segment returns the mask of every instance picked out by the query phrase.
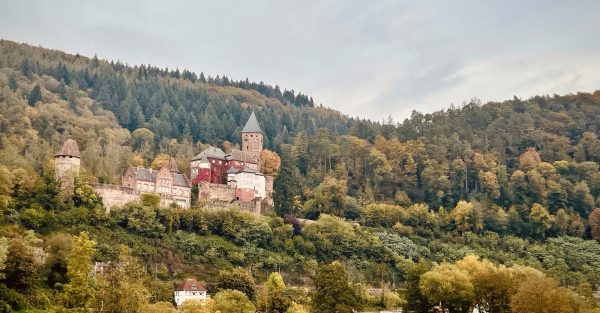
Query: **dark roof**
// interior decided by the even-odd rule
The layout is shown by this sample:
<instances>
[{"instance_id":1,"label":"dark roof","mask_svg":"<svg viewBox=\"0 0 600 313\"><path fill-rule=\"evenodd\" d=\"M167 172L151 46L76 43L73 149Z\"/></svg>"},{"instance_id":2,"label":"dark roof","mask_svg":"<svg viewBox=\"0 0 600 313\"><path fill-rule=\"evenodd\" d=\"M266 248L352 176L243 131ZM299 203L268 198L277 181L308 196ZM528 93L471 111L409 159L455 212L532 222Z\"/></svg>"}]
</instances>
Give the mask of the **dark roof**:
<instances>
[{"instance_id":1,"label":"dark roof","mask_svg":"<svg viewBox=\"0 0 600 313\"><path fill-rule=\"evenodd\" d=\"M158 172L152 169L146 168L132 167L136 177L136 180L152 182L156 182L156 177ZM185 174L174 172L173 183L176 186L186 187L190 188L191 187Z\"/></svg>"},{"instance_id":2,"label":"dark roof","mask_svg":"<svg viewBox=\"0 0 600 313\"><path fill-rule=\"evenodd\" d=\"M255 132L262 133L262 131L254 112L255 111L253 111L250 116L242 131L243 132Z\"/></svg>"},{"instance_id":3,"label":"dark roof","mask_svg":"<svg viewBox=\"0 0 600 313\"><path fill-rule=\"evenodd\" d=\"M63 145L60 151L58 152L54 155L55 157L62 156L70 156L74 157L81 158L81 155L77 144L75 140L69 139L63 144Z\"/></svg>"},{"instance_id":4,"label":"dark roof","mask_svg":"<svg viewBox=\"0 0 600 313\"><path fill-rule=\"evenodd\" d=\"M204 157L216 159L220 159L224 160L226 156L226 155L221 149L211 146L208 147L201 152L192 158L193 161L200 160Z\"/></svg>"},{"instance_id":5,"label":"dark roof","mask_svg":"<svg viewBox=\"0 0 600 313\"><path fill-rule=\"evenodd\" d=\"M258 171L245 167L242 169L237 169L232 167L232 168L227 171L228 174L247 173L252 173L256 175L264 176L264 174Z\"/></svg>"},{"instance_id":6,"label":"dark roof","mask_svg":"<svg viewBox=\"0 0 600 313\"><path fill-rule=\"evenodd\" d=\"M247 152L235 149L233 150L232 150L230 154L227 155L227 159L230 160L240 161L250 163L256 164L255 160L253 160L252 156L248 155Z\"/></svg>"},{"instance_id":7,"label":"dark roof","mask_svg":"<svg viewBox=\"0 0 600 313\"><path fill-rule=\"evenodd\" d=\"M133 169L135 173L136 177L136 180L140 180L144 181L155 182L156 180L157 171L153 170L154 169L144 168L134 167Z\"/></svg>"},{"instance_id":8,"label":"dark roof","mask_svg":"<svg viewBox=\"0 0 600 313\"><path fill-rule=\"evenodd\" d=\"M197 280L193 279L187 279L184 281L175 288L175 291L207 291L205 282L198 282Z\"/></svg>"},{"instance_id":9,"label":"dark roof","mask_svg":"<svg viewBox=\"0 0 600 313\"><path fill-rule=\"evenodd\" d=\"M191 187L187 178L184 174L179 173L175 173L174 178L173 184L177 186L186 187L190 188Z\"/></svg>"}]
</instances>

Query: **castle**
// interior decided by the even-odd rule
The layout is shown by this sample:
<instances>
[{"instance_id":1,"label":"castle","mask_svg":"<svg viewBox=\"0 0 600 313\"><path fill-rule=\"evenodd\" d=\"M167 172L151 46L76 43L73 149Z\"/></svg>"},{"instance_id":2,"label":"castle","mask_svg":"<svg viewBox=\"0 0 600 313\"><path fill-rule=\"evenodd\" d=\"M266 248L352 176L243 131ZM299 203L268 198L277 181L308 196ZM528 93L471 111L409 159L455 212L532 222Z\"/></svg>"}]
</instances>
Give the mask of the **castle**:
<instances>
[{"instance_id":1,"label":"castle","mask_svg":"<svg viewBox=\"0 0 600 313\"><path fill-rule=\"evenodd\" d=\"M104 206L109 210L115 206L119 207L130 201L140 202L142 193L152 193L160 195L160 206L175 204L183 208L191 208L191 192L193 185L198 185L198 198L206 207L219 208L228 207L232 205L260 214L264 205L270 205L273 188L273 177L267 176L260 172L260 162L263 145L263 133L253 111L242 131L241 150L234 150L227 154L218 148L210 146L192 158L190 162L190 179L184 174L179 172L175 161L172 157L159 171L148 168L134 167L127 168L122 176L120 185L108 184L98 184L93 188L102 197ZM77 144L74 140L68 139L55 157L55 177L65 189L73 186L73 179L78 174L81 158Z\"/></svg>"},{"instance_id":2,"label":"castle","mask_svg":"<svg viewBox=\"0 0 600 313\"><path fill-rule=\"evenodd\" d=\"M260 164L263 147L263 132L253 111L242 131L241 150L234 149L228 155L219 148L210 146L192 158L190 165L190 176L194 177L191 184L198 184L199 194L199 200L204 201L208 200L214 204L215 201L228 202L236 202L242 206L258 213L263 204L270 204L271 195L273 188L273 178L260 172Z\"/></svg>"}]
</instances>

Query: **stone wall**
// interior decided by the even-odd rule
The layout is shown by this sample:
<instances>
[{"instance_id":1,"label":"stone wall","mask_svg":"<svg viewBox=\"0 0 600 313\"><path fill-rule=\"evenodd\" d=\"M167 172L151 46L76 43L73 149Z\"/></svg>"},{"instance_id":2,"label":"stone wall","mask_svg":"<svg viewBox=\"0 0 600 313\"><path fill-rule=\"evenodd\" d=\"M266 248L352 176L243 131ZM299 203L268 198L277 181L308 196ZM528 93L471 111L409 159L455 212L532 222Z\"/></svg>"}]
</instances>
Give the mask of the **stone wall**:
<instances>
[{"instance_id":1,"label":"stone wall","mask_svg":"<svg viewBox=\"0 0 600 313\"><path fill-rule=\"evenodd\" d=\"M261 205L260 201L226 201L217 200L213 199L214 200L207 200L202 202L201 207L206 209L217 210L228 210L233 208L237 208L243 211L247 211L251 212L255 214L261 214Z\"/></svg>"},{"instance_id":2,"label":"stone wall","mask_svg":"<svg viewBox=\"0 0 600 313\"><path fill-rule=\"evenodd\" d=\"M236 188L228 185L226 185L209 183L205 182L201 182L198 184L199 194L199 199L217 200L222 201L228 201L226 202L232 201L236 199Z\"/></svg>"},{"instance_id":3,"label":"stone wall","mask_svg":"<svg viewBox=\"0 0 600 313\"><path fill-rule=\"evenodd\" d=\"M128 202L132 201L135 202L140 202L140 193L132 188L124 187L116 185L106 184L100 184L94 187L94 189L102 198L103 204L106 209L106 212L109 213L111 208L115 206L121 207Z\"/></svg>"}]
</instances>

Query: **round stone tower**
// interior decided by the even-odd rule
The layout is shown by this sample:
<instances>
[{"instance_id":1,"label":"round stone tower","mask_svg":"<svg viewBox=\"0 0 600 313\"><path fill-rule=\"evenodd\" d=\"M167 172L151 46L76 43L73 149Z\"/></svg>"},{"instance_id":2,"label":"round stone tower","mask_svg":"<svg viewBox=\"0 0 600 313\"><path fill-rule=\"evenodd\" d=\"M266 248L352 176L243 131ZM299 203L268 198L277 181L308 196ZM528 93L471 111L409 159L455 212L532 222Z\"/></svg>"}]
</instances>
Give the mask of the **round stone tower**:
<instances>
[{"instance_id":1,"label":"round stone tower","mask_svg":"<svg viewBox=\"0 0 600 313\"><path fill-rule=\"evenodd\" d=\"M263 147L263 137L262 130L255 115L254 110L250 116L247 122L242 131L242 151L244 151L248 157L250 162L260 164L260 155L262 151Z\"/></svg>"},{"instance_id":2,"label":"round stone tower","mask_svg":"<svg viewBox=\"0 0 600 313\"><path fill-rule=\"evenodd\" d=\"M60 151L54 155L55 167L55 179L60 182L64 189L68 186L73 186L74 178L78 175L81 159L81 155L77 145L76 140L68 139L63 145Z\"/></svg>"}]
</instances>

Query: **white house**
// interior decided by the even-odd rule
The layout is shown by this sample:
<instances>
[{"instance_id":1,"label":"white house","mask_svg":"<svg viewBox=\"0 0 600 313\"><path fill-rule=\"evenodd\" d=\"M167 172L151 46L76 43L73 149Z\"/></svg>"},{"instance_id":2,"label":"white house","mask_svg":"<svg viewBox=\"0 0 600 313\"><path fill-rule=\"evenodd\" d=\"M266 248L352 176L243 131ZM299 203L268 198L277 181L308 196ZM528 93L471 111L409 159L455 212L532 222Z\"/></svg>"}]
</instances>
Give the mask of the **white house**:
<instances>
[{"instance_id":1,"label":"white house","mask_svg":"<svg viewBox=\"0 0 600 313\"><path fill-rule=\"evenodd\" d=\"M207 294L207 290L205 286L204 282L199 282L194 279L187 279L176 287L174 291L174 297L176 305L179 306L186 301L190 300L194 300L199 301L204 304L208 298Z\"/></svg>"},{"instance_id":2,"label":"white house","mask_svg":"<svg viewBox=\"0 0 600 313\"><path fill-rule=\"evenodd\" d=\"M233 168L229 170L227 175L228 185L236 187L236 196L237 200L248 201L254 200L256 198L260 198L262 199L266 197L266 182L265 175L255 170L246 167L242 169L237 169Z\"/></svg>"}]
</instances>

